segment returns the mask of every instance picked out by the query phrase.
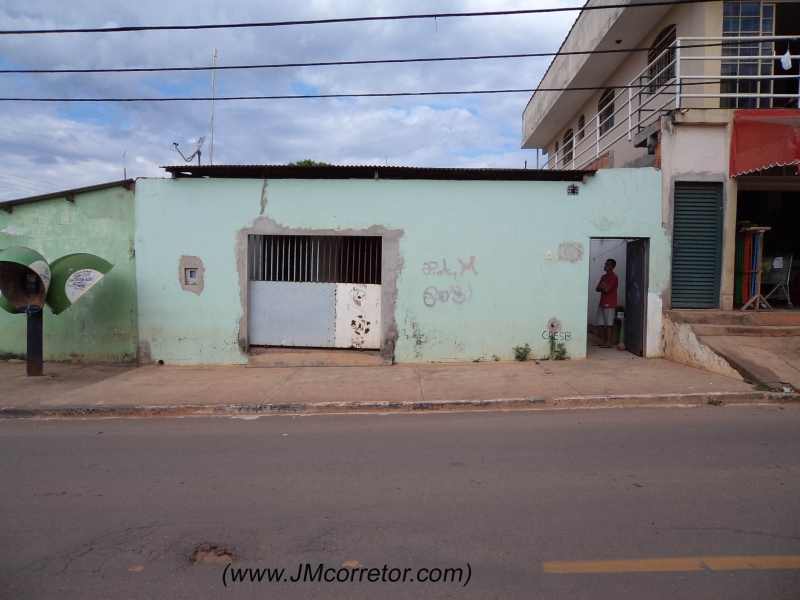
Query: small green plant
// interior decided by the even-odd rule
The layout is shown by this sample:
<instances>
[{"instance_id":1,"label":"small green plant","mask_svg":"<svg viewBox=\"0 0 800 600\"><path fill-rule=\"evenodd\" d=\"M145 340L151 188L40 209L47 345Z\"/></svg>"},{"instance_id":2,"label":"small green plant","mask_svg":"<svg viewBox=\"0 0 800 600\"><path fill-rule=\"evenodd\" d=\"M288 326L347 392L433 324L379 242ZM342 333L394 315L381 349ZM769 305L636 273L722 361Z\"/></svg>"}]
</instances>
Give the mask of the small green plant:
<instances>
[{"instance_id":1,"label":"small green plant","mask_svg":"<svg viewBox=\"0 0 800 600\"><path fill-rule=\"evenodd\" d=\"M760 382L756 384L756 390L759 391L769 392L774 391L772 387L763 382Z\"/></svg>"},{"instance_id":2,"label":"small green plant","mask_svg":"<svg viewBox=\"0 0 800 600\"><path fill-rule=\"evenodd\" d=\"M715 406L720 405L723 403L719 398L713 397L708 397L707 400L707 404Z\"/></svg>"},{"instance_id":3,"label":"small green plant","mask_svg":"<svg viewBox=\"0 0 800 600\"><path fill-rule=\"evenodd\" d=\"M521 361L527 360L531 352L531 346L527 343L523 346L513 347L515 361L516 360Z\"/></svg>"},{"instance_id":4,"label":"small green plant","mask_svg":"<svg viewBox=\"0 0 800 600\"><path fill-rule=\"evenodd\" d=\"M551 334L549 338L549 345L550 349L549 360L565 360L569 358L565 344L562 342L556 342L555 336Z\"/></svg>"},{"instance_id":5,"label":"small green plant","mask_svg":"<svg viewBox=\"0 0 800 600\"><path fill-rule=\"evenodd\" d=\"M493 360L496 362L500 360L498 356L494 355L492 355Z\"/></svg>"}]
</instances>

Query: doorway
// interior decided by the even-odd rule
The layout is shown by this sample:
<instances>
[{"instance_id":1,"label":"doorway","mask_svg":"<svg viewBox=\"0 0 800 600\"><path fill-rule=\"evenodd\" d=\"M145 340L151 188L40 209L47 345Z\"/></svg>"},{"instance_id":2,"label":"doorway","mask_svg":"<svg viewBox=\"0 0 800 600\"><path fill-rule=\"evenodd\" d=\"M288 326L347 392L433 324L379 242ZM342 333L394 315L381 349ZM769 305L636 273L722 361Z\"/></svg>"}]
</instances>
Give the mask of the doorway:
<instances>
[{"instance_id":1,"label":"doorway","mask_svg":"<svg viewBox=\"0 0 800 600\"><path fill-rule=\"evenodd\" d=\"M588 330L588 340L587 357L609 358L629 356L627 352L644 357L646 344L646 328L649 251L649 240L645 238L591 238L590 243L590 261L587 322ZM615 262L613 270L618 279L617 297L611 349L599 348L600 334L597 320L601 294L596 289L604 272L604 267L609 258ZM619 350L624 350L627 354L622 354Z\"/></svg>"},{"instance_id":2,"label":"doorway","mask_svg":"<svg viewBox=\"0 0 800 600\"><path fill-rule=\"evenodd\" d=\"M797 233L800 229L800 191L790 188L797 186L781 186L774 184L771 189L765 190L758 177L752 177L742 187L750 188L738 191L737 214L738 226L760 226L768 229L763 235L761 291L774 309L792 309L800 305L800 237ZM734 306L739 307L748 301L751 292L747 292L748 286L743 284L738 266L734 289ZM743 262L744 249L737 241L737 261Z\"/></svg>"}]
</instances>

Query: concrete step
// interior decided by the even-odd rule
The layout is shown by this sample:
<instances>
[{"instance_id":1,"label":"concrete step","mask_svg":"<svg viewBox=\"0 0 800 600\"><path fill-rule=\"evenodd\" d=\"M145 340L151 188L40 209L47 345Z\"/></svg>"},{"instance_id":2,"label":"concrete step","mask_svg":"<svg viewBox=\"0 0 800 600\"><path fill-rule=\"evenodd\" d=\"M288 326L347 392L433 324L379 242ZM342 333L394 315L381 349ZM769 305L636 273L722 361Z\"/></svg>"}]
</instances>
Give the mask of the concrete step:
<instances>
[{"instance_id":1,"label":"concrete step","mask_svg":"<svg viewBox=\"0 0 800 600\"><path fill-rule=\"evenodd\" d=\"M691 327L696 336L735 336L768 337L800 336L800 325L743 325L699 324L692 324Z\"/></svg>"},{"instance_id":2,"label":"concrete step","mask_svg":"<svg viewBox=\"0 0 800 600\"><path fill-rule=\"evenodd\" d=\"M779 325L792 326L800 326L800 311L785 311L763 312L759 311L755 316L755 324L767 326Z\"/></svg>"},{"instance_id":3,"label":"concrete step","mask_svg":"<svg viewBox=\"0 0 800 600\"><path fill-rule=\"evenodd\" d=\"M388 366L392 364L392 357L383 357L378 350L327 349L307 348L259 347L252 347L247 366L249 368L311 367L347 367Z\"/></svg>"},{"instance_id":4,"label":"concrete step","mask_svg":"<svg viewBox=\"0 0 800 600\"><path fill-rule=\"evenodd\" d=\"M742 326L800 326L800 311L779 310L775 311L745 311L735 310L731 311L711 310L667 310L663 313L671 320L676 323L711 325Z\"/></svg>"}]
</instances>

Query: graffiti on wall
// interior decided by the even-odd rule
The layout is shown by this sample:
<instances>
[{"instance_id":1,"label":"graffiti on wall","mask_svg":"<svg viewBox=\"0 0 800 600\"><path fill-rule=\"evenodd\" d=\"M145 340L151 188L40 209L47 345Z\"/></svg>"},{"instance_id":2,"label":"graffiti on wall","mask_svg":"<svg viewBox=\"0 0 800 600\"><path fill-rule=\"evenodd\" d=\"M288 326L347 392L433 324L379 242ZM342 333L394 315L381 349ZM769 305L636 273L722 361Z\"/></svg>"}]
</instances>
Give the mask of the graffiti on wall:
<instances>
[{"instance_id":1,"label":"graffiti on wall","mask_svg":"<svg viewBox=\"0 0 800 600\"><path fill-rule=\"evenodd\" d=\"M438 304L451 303L457 305L462 305L471 301L473 294L472 286L468 284L466 286L453 284L455 285L445 286L428 286L423 293L423 301L426 307L432 308ZM427 261L423 263L422 270L424 276L451 278L455 281L466 276L477 276L478 272L475 266L475 256L471 255L467 261L457 257L458 266L448 267L447 258L440 261ZM451 265L456 264L451 261Z\"/></svg>"},{"instance_id":2,"label":"graffiti on wall","mask_svg":"<svg viewBox=\"0 0 800 600\"><path fill-rule=\"evenodd\" d=\"M453 285L448 288L440 290L434 286L430 286L423 292L423 302L430 308L434 307L437 303L446 303L449 301L455 304L460 305L470 301L473 295L473 291L471 285L467 285L466 289L462 290L461 286Z\"/></svg>"},{"instance_id":3,"label":"graffiti on wall","mask_svg":"<svg viewBox=\"0 0 800 600\"><path fill-rule=\"evenodd\" d=\"M478 273L475 267L475 256L470 256L469 261L466 262L460 258L456 259L461 267L454 267L453 271L448 268L446 259L442 259L441 264L437 261L429 261L423 263L423 275L428 276L445 276L452 277L455 281L458 277L462 277L466 274L471 273L477 276Z\"/></svg>"}]
</instances>

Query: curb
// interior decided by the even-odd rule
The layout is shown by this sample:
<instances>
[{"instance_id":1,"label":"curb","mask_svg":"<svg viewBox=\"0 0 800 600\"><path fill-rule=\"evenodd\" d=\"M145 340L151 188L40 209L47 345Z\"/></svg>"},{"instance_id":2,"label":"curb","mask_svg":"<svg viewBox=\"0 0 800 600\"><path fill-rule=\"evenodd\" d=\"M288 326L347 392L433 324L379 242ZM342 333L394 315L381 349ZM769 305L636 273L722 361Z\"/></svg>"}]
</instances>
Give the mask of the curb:
<instances>
[{"instance_id":1,"label":"curb","mask_svg":"<svg viewBox=\"0 0 800 600\"><path fill-rule=\"evenodd\" d=\"M316 414L367 413L418 413L429 412L558 409L645 406L664 406L722 404L777 404L800 403L800 393L760 392L715 392L711 393L635 395L584 396L556 398L517 398L488 400L422 401L384 402L380 401L258 404L241 405L233 404L205 405L135 405L121 406L5 407L0 410L0 419L71 418L91 418L215 416L309 415Z\"/></svg>"}]
</instances>

